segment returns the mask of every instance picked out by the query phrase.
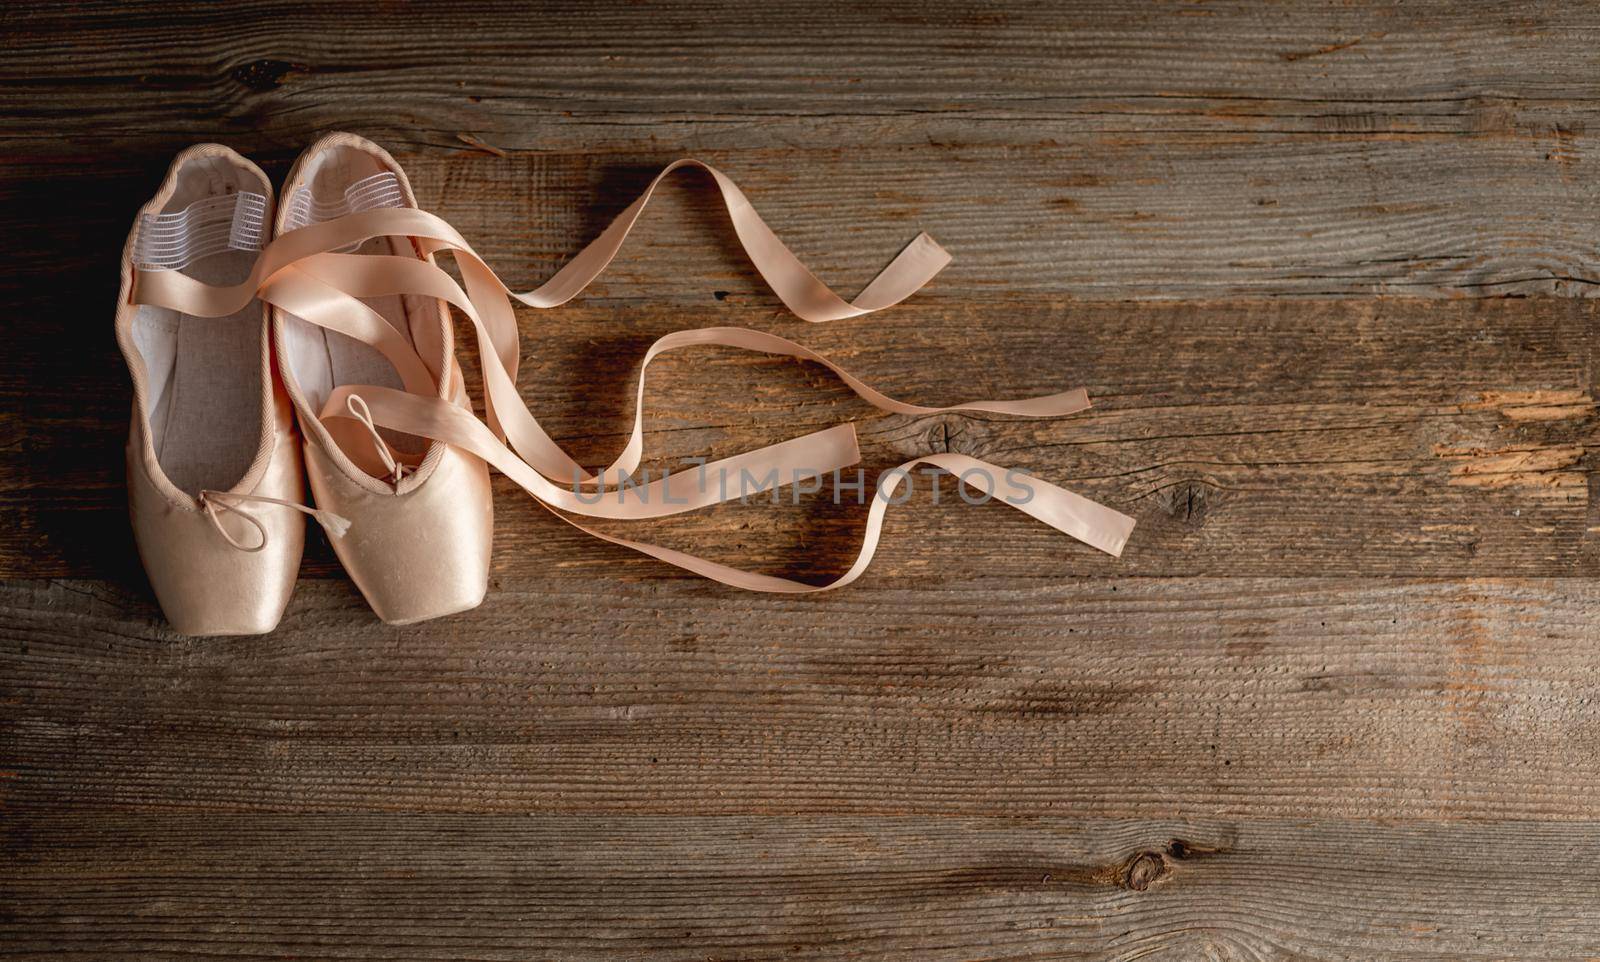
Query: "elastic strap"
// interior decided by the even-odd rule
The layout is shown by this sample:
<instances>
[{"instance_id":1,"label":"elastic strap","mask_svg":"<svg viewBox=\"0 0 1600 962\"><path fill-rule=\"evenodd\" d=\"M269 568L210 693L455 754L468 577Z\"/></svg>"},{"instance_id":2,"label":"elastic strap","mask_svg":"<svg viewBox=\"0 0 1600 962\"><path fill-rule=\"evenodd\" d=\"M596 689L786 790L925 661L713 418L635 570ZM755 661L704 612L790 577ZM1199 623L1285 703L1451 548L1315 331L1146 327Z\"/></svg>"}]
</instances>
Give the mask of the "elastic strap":
<instances>
[{"instance_id":1,"label":"elastic strap","mask_svg":"<svg viewBox=\"0 0 1600 962\"><path fill-rule=\"evenodd\" d=\"M253 252L262 250L265 233L267 198L260 193L239 192L201 199L176 212L141 215L133 250L133 264L141 271L178 271L201 259L231 250Z\"/></svg>"}]
</instances>

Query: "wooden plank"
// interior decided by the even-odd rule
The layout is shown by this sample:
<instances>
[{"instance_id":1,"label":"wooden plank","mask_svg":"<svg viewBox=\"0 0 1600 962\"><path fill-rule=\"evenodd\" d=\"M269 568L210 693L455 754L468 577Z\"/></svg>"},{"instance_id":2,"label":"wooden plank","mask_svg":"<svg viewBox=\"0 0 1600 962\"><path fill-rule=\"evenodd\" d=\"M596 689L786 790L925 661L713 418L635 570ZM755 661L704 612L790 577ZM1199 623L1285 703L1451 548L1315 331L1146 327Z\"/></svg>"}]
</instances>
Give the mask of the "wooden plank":
<instances>
[{"instance_id":1,"label":"wooden plank","mask_svg":"<svg viewBox=\"0 0 1600 962\"><path fill-rule=\"evenodd\" d=\"M1034 292L1093 300L1409 295L1453 297L1539 293L1588 296L1600 289L1592 211L1600 191L1550 159L1553 145L1533 149L1524 138L1357 141L1292 137L1184 136L1141 132L1117 137L1037 143L796 151L790 148L693 151L743 183L757 208L819 275L853 292L920 229L951 249L955 260L932 289L940 295L967 298ZM438 152L410 154L419 199L453 221L510 282L529 288L551 274L647 186L650 176L685 149L653 142L647 148L598 158L582 153L441 157ZM712 189L683 174L684 184L663 199L656 226L586 297L679 298L705 305L713 290L754 293L762 288L736 247ZM1600 145L1575 138L1574 153Z\"/></svg>"},{"instance_id":2,"label":"wooden plank","mask_svg":"<svg viewBox=\"0 0 1600 962\"><path fill-rule=\"evenodd\" d=\"M1376 134L1449 138L1465 135L1576 137L1600 107L1593 13L1584 5L1546 1L1470 9L1442 0L1400 6L1221 3L1004 3L978 12L954 0L854 8L789 4L755 8L731 0L684 6L569 3L558 13L505 1L460 11L396 7L375 18L293 0L216 6L145 1L65 10L40 1L11 4L7 10L8 58L0 70L12 109L0 121L0 136L42 155L60 150L54 135L87 135L117 145L229 132L251 149L281 150L331 127L353 124L403 143L463 149L463 132L503 150L612 149L654 139L716 149L808 145L1017 143L1024 138L1145 131L1364 137Z\"/></svg>"},{"instance_id":3,"label":"wooden plank","mask_svg":"<svg viewBox=\"0 0 1600 962\"><path fill-rule=\"evenodd\" d=\"M262 158L277 172L320 131L353 127L405 152L428 205L460 220L507 271L529 262L545 270L595 232L660 163L689 151L727 166L814 267L831 277L864 277L920 225L958 254L946 284L1106 299L1259 296L1593 294L1599 274L1591 218L1600 182L1585 170L1600 123L1600 51L1589 9L1551 2L1487 11L1434 2L1392 11L1340 7L1263 12L1248 4L1012 5L985 17L939 2L907 11L759 13L731 2L693 11L580 3L560 16L508 7L489 13L398 9L365 21L293 2L237 6L138 4L70 13L31 3L7 8L8 54L0 82L0 228L32 239L0 283L9 300L17 282L110 290L115 246L84 245L83 237L119 237L176 148L218 138ZM705 279L730 268L691 254L723 247L699 231L654 251L659 269L633 296L705 296ZM603 31L610 40L574 41L576 23ZM86 164L73 145L91 139L98 151ZM98 295L82 318L106 313Z\"/></svg>"},{"instance_id":4,"label":"wooden plank","mask_svg":"<svg viewBox=\"0 0 1600 962\"><path fill-rule=\"evenodd\" d=\"M1095 300L1249 297L1592 295L1600 273L1589 212L1598 200L1593 178L1563 170L1545 157L1550 147L1516 140L1348 141L1132 135L1108 142L959 147L709 151L668 142L598 157L584 152L497 157L444 150L403 155L423 205L453 221L510 281L532 287L595 236L668 161L693 152L741 182L765 217L821 277L853 292L921 229L951 249L956 259L933 290L971 297L1030 292ZM167 142L75 170L60 157L0 160L0 200L7 229L34 238L0 291L54 307L65 288L77 320L104 317L115 291L116 259L135 210L152 192L178 143ZM713 292L759 290L702 178L682 175L645 221L645 233L586 297L708 302ZM280 176L286 161L262 156ZM220 131L208 137L238 144Z\"/></svg>"},{"instance_id":5,"label":"wooden plank","mask_svg":"<svg viewBox=\"0 0 1600 962\"><path fill-rule=\"evenodd\" d=\"M1484 302L1403 301L1105 305L1020 297L975 307L930 296L867 322L815 326L779 320L763 300L732 295L691 313L663 305L585 306L552 313L525 312L524 392L553 434L592 467L609 462L624 442L635 366L652 338L683 327L743 323L799 337L886 391L908 400L937 404L1089 387L1097 408L1069 420L1030 422L984 416L881 417L815 365L706 349L667 356L651 369L648 449L658 470L699 454L727 455L855 418L870 478L914 455L949 449L1029 471L1139 517L1134 539L1120 562L1088 550L1016 512L960 504L948 483L937 506L925 477L911 505L892 511L877 583L908 584L936 570L949 579L1010 586L1073 575L1589 575L1600 571L1600 496L1593 492L1596 307L1573 299ZM0 464L0 575L141 579L126 529L120 450L128 416L115 355L88 365L60 350L59 328L19 328L0 390L21 402L22 412L0 416L0 446L28 455ZM737 564L817 577L848 567L866 510L848 490L836 506L828 492L795 505L728 505L662 522L607 529L650 537ZM565 529L508 483L500 484L495 569L503 577L537 578L554 566L576 566L608 584L619 576L670 580L668 569ZM316 547L312 574L337 574L325 547Z\"/></svg>"},{"instance_id":6,"label":"wooden plank","mask_svg":"<svg viewBox=\"0 0 1600 962\"><path fill-rule=\"evenodd\" d=\"M1594 579L1430 581L1387 579L1019 579L1007 587L942 577L894 589L872 584L820 600L730 595L691 581L605 579L567 570L532 582L498 581L483 608L466 615L400 630L379 625L344 582L303 582L286 623L271 636L228 640L175 638L141 595L94 582L11 583L2 588L5 765L0 800L12 815L114 806L123 810L544 813L1065 815L1091 817L1595 819L1600 816L1600 680L1593 671L1598 584Z\"/></svg>"},{"instance_id":7,"label":"wooden plank","mask_svg":"<svg viewBox=\"0 0 1600 962\"><path fill-rule=\"evenodd\" d=\"M1338 821L1118 821L891 818L287 817L137 817L91 814L7 821L7 958L28 959L303 957L355 959L762 959L811 958L959 960L1066 959L1425 959L1582 958L1600 951L1600 880L1583 868L1600 859L1600 823L1379 824Z\"/></svg>"}]
</instances>

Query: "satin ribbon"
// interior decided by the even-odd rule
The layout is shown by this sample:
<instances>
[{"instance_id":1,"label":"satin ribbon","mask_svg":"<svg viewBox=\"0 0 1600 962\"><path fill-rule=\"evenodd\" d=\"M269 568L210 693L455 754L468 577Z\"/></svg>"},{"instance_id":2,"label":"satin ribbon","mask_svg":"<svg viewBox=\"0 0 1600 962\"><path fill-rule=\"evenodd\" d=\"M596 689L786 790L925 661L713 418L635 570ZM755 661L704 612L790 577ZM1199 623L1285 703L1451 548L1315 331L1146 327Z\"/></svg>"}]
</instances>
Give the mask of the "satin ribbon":
<instances>
[{"instance_id":1,"label":"satin ribbon","mask_svg":"<svg viewBox=\"0 0 1600 962\"><path fill-rule=\"evenodd\" d=\"M758 591L797 593L841 588L865 572L877 545L885 510L911 468L924 463L958 474L962 482L1102 551L1119 556L1135 520L1036 478L1018 485L1005 470L962 454L930 454L888 471L869 508L862 545L851 568L833 581L816 585L747 572L660 546L617 538L584 526L560 513L637 521L691 510L731 498L727 486L703 484L705 477L765 478L775 470L781 485L859 462L853 426L846 424L706 465L692 476L681 472L610 498L593 495L636 473L643 456L644 368L661 353L691 345L717 345L813 360L826 366L857 394L880 410L916 415L955 411L978 411L1028 417L1059 417L1090 406L1082 389L1022 400L967 402L946 407L926 407L889 398L807 347L778 336L735 326L679 331L658 339L645 354L636 389L634 427L617 460L597 475L588 474L539 425L515 387L520 341L512 299L531 307L551 309L579 294L613 259L663 177L687 165L700 166L714 178L740 241L760 274L795 315L814 323L858 316L894 305L925 285L950 259L926 233L918 236L851 302L846 302L810 273L766 225L731 180L698 160L670 164L602 234L535 291L512 292L449 223L420 209L386 209L359 213L286 233L263 250L245 283L215 288L175 272L137 272L132 301L210 317L230 315L257 297L303 319L371 345L393 364L406 389L343 385L333 391L319 416L327 424L343 418L452 444L491 463L564 521L589 534L727 584ZM437 377L393 326L359 299L392 294L431 296L453 304L474 326L484 378L486 422L437 396ZM465 283L465 290L446 272L420 258L335 253L376 236L408 236L423 254L452 253Z\"/></svg>"}]
</instances>

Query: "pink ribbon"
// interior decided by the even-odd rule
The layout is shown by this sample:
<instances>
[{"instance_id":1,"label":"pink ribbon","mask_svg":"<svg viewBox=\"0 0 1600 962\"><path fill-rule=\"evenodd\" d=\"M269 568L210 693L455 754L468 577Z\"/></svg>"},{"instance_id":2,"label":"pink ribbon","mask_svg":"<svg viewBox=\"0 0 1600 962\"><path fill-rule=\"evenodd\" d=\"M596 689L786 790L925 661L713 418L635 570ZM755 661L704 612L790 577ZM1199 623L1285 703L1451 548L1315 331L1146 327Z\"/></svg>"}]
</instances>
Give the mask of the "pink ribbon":
<instances>
[{"instance_id":1,"label":"pink ribbon","mask_svg":"<svg viewBox=\"0 0 1600 962\"><path fill-rule=\"evenodd\" d=\"M1135 523L1132 518L1036 478L1016 481L1012 473L962 454L929 454L889 471L871 503L860 550L849 571L822 586L747 572L664 547L612 537L562 515L639 520L692 510L734 497L725 484L705 485L704 478L768 478L775 470L780 485L859 463L854 427L845 424L666 477L613 496L595 497L636 474L643 457L643 397L646 368L661 353L692 345L717 345L811 360L823 364L864 400L883 411L915 415L970 410L1026 417L1060 417L1089 407L1083 389L1011 401L972 401L945 407L924 407L888 397L812 350L782 337L745 328L719 327L674 332L657 340L644 355L636 388L634 424L629 439L613 463L595 476L584 470L543 430L515 387L520 338L512 299L538 309L555 308L579 294L613 259L663 177L687 165L702 167L717 184L738 238L761 276L796 315L812 323L856 317L894 305L921 288L949 262L949 255L926 234L920 234L852 301L846 302L809 272L756 213L743 193L725 175L696 160L680 160L668 166L602 234L535 291L511 292L450 224L427 212L411 208L371 210L290 231L263 249L247 281L232 287L211 287L174 271L136 272L133 303L162 306L197 316L226 317L257 297L303 319L369 344L393 364L406 390L367 385L336 387L319 416L328 425L341 417L447 443L478 456L503 472L553 513L587 533L729 585L759 591L802 593L841 587L864 573L876 548L885 511L910 469L923 463L947 470L987 497L996 498L1099 550L1119 556ZM486 422L438 395L438 379L453 373L432 371L398 331L359 299L395 294L442 298L473 323L484 378ZM424 254L453 253L466 289L444 271L421 258L334 253L377 236L408 236Z\"/></svg>"}]
</instances>

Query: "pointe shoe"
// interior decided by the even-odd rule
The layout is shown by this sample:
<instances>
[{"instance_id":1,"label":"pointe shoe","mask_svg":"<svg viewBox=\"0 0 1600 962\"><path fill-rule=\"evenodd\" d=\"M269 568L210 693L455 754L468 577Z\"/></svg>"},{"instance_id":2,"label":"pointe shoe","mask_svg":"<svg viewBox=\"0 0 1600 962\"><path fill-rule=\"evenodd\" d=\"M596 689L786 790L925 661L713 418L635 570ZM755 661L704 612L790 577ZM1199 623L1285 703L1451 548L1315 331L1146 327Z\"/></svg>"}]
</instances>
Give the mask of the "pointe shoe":
<instances>
[{"instance_id":1,"label":"pointe shoe","mask_svg":"<svg viewBox=\"0 0 1600 962\"><path fill-rule=\"evenodd\" d=\"M272 186L258 167L224 146L203 143L177 155L158 193L141 209L124 250L115 332L133 381L133 411L126 453L130 516L138 550L163 612L175 630L193 636L262 634L277 626L291 594L301 560L305 522L301 456L290 405L274 373L266 309L255 299L230 317L196 317L171 308L132 304L134 286L142 272L176 271L212 286L244 282L265 239L272 208Z\"/></svg>"},{"instance_id":2,"label":"pointe shoe","mask_svg":"<svg viewBox=\"0 0 1600 962\"><path fill-rule=\"evenodd\" d=\"M296 410L303 435L307 476L318 508L349 520L348 534L332 542L340 560L377 615L389 624L408 624L475 608L486 593L493 526L490 482L485 462L450 445L383 431L350 419L318 417L334 390L347 384L406 388L392 363L372 346L274 307L271 321L283 382ZM342 216L378 208L417 206L405 173L388 153L364 138L337 132L320 139L300 156L287 178L275 224L275 236ZM362 300L407 339L432 377L428 388L438 398L464 405L466 401L454 355L454 332L448 306L438 299L396 295ZM406 238L378 237L360 244L352 253L407 256L432 261Z\"/></svg>"}]
</instances>

